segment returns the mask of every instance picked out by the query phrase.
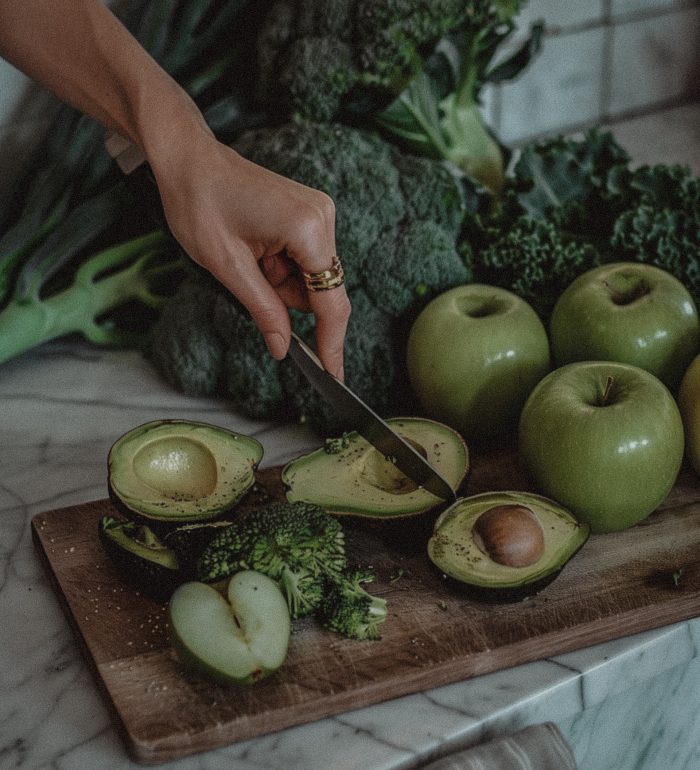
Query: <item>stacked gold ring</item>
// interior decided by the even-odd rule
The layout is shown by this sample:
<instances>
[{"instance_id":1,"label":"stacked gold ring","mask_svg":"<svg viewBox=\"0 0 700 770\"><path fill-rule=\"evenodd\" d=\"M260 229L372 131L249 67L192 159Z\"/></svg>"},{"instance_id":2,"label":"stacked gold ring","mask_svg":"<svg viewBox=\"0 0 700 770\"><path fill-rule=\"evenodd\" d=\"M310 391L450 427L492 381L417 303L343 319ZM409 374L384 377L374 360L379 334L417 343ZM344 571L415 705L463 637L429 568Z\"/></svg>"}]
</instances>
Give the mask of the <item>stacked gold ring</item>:
<instances>
[{"instance_id":1,"label":"stacked gold ring","mask_svg":"<svg viewBox=\"0 0 700 770\"><path fill-rule=\"evenodd\" d=\"M302 270L303 279L307 288L311 291L322 291L338 287L344 283L344 273L343 268L338 257L334 255L332 267L322 271L311 273Z\"/></svg>"}]
</instances>

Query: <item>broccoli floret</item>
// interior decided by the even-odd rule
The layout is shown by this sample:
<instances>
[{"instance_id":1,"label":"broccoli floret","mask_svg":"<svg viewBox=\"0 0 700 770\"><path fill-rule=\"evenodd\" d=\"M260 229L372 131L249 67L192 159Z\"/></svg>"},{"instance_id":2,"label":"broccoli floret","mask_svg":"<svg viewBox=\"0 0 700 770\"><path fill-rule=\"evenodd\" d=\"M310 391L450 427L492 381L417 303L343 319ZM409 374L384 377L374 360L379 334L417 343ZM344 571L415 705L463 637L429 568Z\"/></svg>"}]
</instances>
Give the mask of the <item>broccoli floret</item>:
<instances>
[{"instance_id":1,"label":"broccoli floret","mask_svg":"<svg viewBox=\"0 0 700 770\"><path fill-rule=\"evenodd\" d=\"M471 274L457 252L454 235L434 221L406 221L393 232L387 230L379 240L378 250L383 253L382 268L384 275L381 281L367 282L366 291L376 306L381 307L394 316L400 316L444 290L471 280Z\"/></svg>"},{"instance_id":2,"label":"broccoli floret","mask_svg":"<svg viewBox=\"0 0 700 770\"><path fill-rule=\"evenodd\" d=\"M385 102L400 92L444 34L468 17L471 4L456 0L336 0L320 4L314 0L284 0L273 5L259 31L258 54L258 75L260 98L270 101L287 101L290 111L304 118L317 121L330 121L356 101L376 100ZM278 74L276 81L269 74L274 71Z\"/></svg>"},{"instance_id":3,"label":"broccoli floret","mask_svg":"<svg viewBox=\"0 0 700 770\"><path fill-rule=\"evenodd\" d=\"M244 307L232 297L219 294L214 304L212 314L217 334L224 349L222 357L222 386L234 405L247 415L254 418L263 418L277 413L284 402L278 362L269 355L263 336Z\"/></svg>"},{"instance_id":4,"label":"broccoli floret","mask_svg":"<svg viewBox=\"0 0 700 770\"><path fill-rule=\"evenodd\" d=\"M324 627L347 637L360 640L374 640L380 638L379 626L386 619L387 607L385 599L371 595L363 588L363 584L373 582L374 576L370 573L360 569L354 569L346 572L339 578L327 581L323 597L315 615Z\"/></svg>"},{"instance_id":5,"label":"broccoli floret","mask_svg":"<svg viewBox=\"0 0 700 770\"><path fill-rule=\"evenodd\" d=\"M676 166L665 166L644 167L634 172L630 181L630 187L639 197L637 203L619 216L614 225L611 243L620 258L647 262L670 272L684 284L696 301L700 303L700 178L693 176L688 168Z\"/></svg>"},{"instance_id":6,"label":"broccoli floret","mask_svg":"<svg viewBox=\"0 0 700 770\"><path fill-rule=\"evenodd\" d=\"M558 297L575 277L596 265L600 264L600 255L592 245L576 240L569 240L550 220L537 220L528 215L523 215L515 220L507 229L494 229L489 232L491 238L472 255L475 279L481 282L497 285L510 290L530 303L543 319L548 318Z\"/></svg>"},{"instance_id":7,"label":"broccoli floret","mask_svg":"<svg viewBox=\"0 0 700 770\"><path fill-rule=\"evenodd\" d=\"M316 610L322 600L324 581L338 577L346 567L344 532L339 522L318 506L301 502L289 503L274 503L247 512L237 517L232 524L214 538L199 557L196 570L197 578L205 582L216 582L227 578L239 571L249 569L258 571L278 581L287 600L291 617L302 617Z\"/></svg>"}]
</instances>

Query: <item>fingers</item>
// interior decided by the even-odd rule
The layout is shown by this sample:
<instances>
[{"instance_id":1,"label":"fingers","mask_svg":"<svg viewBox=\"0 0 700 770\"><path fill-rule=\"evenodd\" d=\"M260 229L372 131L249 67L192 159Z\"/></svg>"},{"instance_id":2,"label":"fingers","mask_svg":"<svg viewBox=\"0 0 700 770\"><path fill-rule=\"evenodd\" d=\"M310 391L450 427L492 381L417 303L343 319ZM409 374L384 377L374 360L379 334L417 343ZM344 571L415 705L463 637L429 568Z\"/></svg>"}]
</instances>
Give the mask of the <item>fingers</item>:
<instances>
[{"instance_id":1,"label":"fingers","mask_svg":"<svg viewBox=\"0 0 700 770\"><path fill-rule=\"evenodd\" d=\"M335 207L331 198L324 193L314 190L308 190L304 215L297 219L297 229L286 250L302 271L316 273L331 269L336 256L335 235ZM342 380L344 375L343 353L345 336L351 308L345 287L341 285L334 288L317 291L305 289L309 306L316 318L316 343L317 353L325 369Z\"/></svg>"},{"instance_id":2,"label":"fingers","mask_svg":"<svg viewBox=\"0 0 700 770\"><path fill-rule=\"evenodd\" d=\"M345 335L351 310L351 306L344 285L330 290L313 292L309 293L309 303L316 317L316 345L318 355L325 369L335 375L339 380L344 380L344 365L343 356Z\"/></svg>"},{"instance_id":3,"label":"fingers","mask_svg":"<svg viewBox=\"0 0 700 770\"><path fill-rule=\"evenodd\" d=\"M263 336L268 349L273 358L280 360L286 356L291 336L291 327L288 310L288 306L270 281L264 278L252 254L241 255L231 257L210 268L213 275L234 294L246 308ZM274 280L285 282L278 267L272 267L277 273L272 273Z\"/></svg>"}]
</instances>

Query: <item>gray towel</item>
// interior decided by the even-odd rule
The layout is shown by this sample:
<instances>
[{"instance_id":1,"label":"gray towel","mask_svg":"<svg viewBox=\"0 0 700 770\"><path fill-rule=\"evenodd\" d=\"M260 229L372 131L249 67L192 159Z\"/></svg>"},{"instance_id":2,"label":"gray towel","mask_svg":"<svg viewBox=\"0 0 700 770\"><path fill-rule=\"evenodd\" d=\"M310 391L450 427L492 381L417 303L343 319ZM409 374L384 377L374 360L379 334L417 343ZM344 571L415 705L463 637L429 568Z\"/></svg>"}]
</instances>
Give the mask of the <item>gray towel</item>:
<instances>
[{"instance_id":1,"label":"gray towel","mask_svg":"<svg viewBox=\"0 0 700 770\"><path fill-rule=\"evenodd\" d=\"M510 736L499 738L453 754L423 766L421 770L576 770L576 764L570 747L556 726L550 722L525 728Z\"/></svg>"}]
</instances>

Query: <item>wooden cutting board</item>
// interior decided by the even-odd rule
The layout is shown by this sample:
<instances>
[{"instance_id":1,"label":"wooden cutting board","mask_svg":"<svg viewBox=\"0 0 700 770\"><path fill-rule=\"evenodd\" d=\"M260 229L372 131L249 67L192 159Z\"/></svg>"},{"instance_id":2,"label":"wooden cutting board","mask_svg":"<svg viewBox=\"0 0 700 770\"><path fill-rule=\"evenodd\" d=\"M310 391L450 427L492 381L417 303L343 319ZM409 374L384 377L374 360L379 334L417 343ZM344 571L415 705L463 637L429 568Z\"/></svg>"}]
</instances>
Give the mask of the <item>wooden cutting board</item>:
<instances>
[{"instance_id":1,"label":"wooden cutting board","mask_svg":"<svg viewBox=\"0 0 700 770\"><path fill-rule=\"evenodd\" d=\"M274 676L251 687L225 688L184 673L168 643L165 607L145 598L123 583L102 551L97 535L98 519L114 510L107 499L39 514L31 521L35 543L96 677L116 715L132 758L143 763L157 763L414 692L557 654L700 615L700 482L686 469L661 508L639 526L618 534L591 537L558 578L536 597L511 605L475 603L454 590L431 568L422 548L411 555L371 533L351 529L348 534L350 556L375 568L377 579L370 590L387 599L389 609L381 641L362 642L344 639L317 626L313 620L296 621L287 661ZM500 452L475 457L468 488L470 494L488 490L529 488L514 453ZM260 480L273 496L282 496L279 468L261 471Z\"/></svg>"}]
</instances>

